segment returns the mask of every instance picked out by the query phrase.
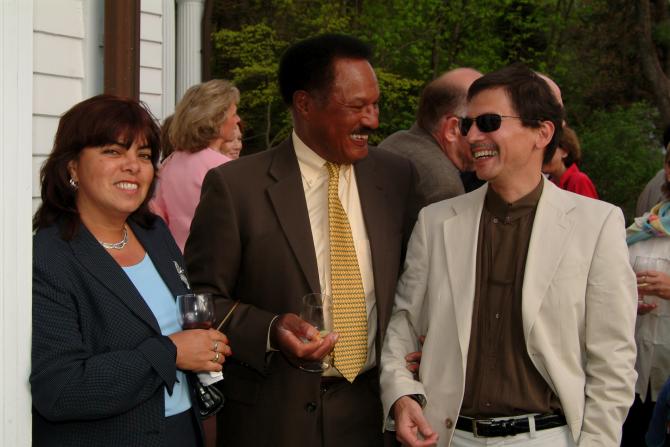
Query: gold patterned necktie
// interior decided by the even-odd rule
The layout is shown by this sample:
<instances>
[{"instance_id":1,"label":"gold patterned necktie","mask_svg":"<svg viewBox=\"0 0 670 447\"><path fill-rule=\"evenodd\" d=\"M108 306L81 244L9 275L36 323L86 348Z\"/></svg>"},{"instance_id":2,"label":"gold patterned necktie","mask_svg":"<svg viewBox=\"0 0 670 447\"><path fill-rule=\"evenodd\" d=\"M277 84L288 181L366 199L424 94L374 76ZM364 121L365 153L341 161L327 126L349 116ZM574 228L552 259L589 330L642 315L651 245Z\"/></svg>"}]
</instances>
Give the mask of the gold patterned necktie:
<instances>
[{"instance_id":1,"label":"gold patterned necktie","mask_svg":"<svg viewBox=\"0 0 670 447\"><path fill-rule=\"evenodd\" d=\"M331 276L333 330L338 333L339 337L333 351L333 363L338 370L349 382L353 382L363 366L367 358L367 316L364 290L350 226L346 213L339 198L339 165L327 162L326 166L329 174L328 193L328 210Z\"/></svg>"}]
</instances>

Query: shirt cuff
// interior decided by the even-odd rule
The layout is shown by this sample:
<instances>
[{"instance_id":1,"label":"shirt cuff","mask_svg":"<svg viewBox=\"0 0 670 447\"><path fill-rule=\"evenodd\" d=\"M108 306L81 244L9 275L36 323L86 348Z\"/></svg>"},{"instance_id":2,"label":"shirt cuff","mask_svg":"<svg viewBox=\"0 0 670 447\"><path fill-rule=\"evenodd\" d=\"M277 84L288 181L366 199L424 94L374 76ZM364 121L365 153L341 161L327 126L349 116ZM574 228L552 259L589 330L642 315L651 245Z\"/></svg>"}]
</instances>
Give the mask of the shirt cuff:
<instances>
[{"instance_id":1,"label":"shirt cuff","mask_svg":"<svg viewBox=\"0 0 670 447\"><path fill-rule=\"evenodd\" d=\"M275 315L271 321L268 327L267 335L266 348L266 352L275 352L279 350L274 348L271 345L270 336L270 332L275 321L279 316L280 315Z\"/></svg>"}]
</instances>

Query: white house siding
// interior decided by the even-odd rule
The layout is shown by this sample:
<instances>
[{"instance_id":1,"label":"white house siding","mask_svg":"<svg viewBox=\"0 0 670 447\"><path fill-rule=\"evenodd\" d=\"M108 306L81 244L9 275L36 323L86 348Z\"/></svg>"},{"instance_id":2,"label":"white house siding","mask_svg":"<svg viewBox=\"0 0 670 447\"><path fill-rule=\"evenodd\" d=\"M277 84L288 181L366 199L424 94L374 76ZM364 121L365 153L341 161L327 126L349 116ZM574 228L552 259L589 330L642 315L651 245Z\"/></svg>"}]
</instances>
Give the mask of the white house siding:
<instances>
[{"instance_id":1,"label":"white house siding","mask_svg":"<svg viewBox=\"0 0 670 447\"><path fill-rule=\"evenodd\" d=\"M164 98L163 87L163 0L141 0L140 36L140 99L147 104L156 118L163 120L163 102Z\"/></svg>"},{"instance_id":2,"label":"white house siding","mask_svg":"<svg viewBox=\"0 0 670 447\"><path fill-rule=\"evenodd\" d=\"M51 150L59 117L74 104L84 99L84 45L85 33L84 16L85 0L34 0L33 17L33 109L32 129L33 143L32 149L33 157L33 192L33 212L39 204L39 169Z\"/></svg>"}]
</instances>

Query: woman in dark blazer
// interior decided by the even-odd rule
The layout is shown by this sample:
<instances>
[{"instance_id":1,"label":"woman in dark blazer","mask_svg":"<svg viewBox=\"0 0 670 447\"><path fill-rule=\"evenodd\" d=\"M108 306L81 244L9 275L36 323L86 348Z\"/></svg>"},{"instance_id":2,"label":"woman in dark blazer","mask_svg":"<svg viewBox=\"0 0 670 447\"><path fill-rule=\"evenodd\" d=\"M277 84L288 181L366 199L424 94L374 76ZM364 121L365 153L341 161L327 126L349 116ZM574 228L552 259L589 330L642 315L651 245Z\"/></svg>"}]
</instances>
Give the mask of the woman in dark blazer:
<instances>
[{"instance_id":1,"label":"woman in dark blazer","mask_svg":"<svg viewBox=\"0 0 670 447\"><path fill-rule=\"evenodd\" d=\"M159 157L160 131L148 111L136 101L101 95L76 104L60 120L52 152L41 171L42 203L34 217L32 370L30 378L33 400L33 440L35 446L202 446L202 430L196 414L191 371L221 371L225 356L231 354L226 336L215 329L182 331L176 320L175 296L187 292L182 256L164 223L148 211L148 200L154 187L154 171Z\"/></svg>"}]
</instances>

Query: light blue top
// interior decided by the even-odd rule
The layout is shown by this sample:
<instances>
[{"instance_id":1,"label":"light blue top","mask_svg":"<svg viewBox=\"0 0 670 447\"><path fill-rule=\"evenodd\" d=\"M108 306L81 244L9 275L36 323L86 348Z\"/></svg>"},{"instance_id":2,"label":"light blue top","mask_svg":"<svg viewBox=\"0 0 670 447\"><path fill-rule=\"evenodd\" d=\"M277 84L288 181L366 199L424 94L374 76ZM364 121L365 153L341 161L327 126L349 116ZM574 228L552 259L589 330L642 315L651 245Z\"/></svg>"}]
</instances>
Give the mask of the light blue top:
<instances>
[{"instance_id":1,"label":"light blue top","mask_svg":"<svg viewBox=\"0 0 670 447\"><path fill-rule=\"evenodd\" d=\"M140 263L133 266L123 267L123 269L139 292L153 313L160 327L162 334L166 336L182 330L177 321L177 307L174 297L159 274L149 256L147 253ZM171 397L165 388L165 416L171 416L188 410L191 406L187 380L183 371L177 369L176 380Z\"/></svg>"}]
</instances>

